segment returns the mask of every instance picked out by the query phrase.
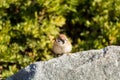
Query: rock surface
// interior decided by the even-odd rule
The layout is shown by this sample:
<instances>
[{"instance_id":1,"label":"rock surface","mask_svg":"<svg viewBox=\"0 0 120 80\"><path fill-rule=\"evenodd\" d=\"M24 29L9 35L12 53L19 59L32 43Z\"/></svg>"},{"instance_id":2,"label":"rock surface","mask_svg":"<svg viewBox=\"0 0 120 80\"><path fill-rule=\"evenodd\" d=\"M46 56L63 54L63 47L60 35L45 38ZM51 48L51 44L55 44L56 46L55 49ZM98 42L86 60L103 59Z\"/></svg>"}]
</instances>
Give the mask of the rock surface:
<instances>
[{"instance_id":1,"label":"rock surface","mask_svg":"<svg viewBox=\"0 0 120 80\"><path fill-rule=\"evenodd\" d=\"M49 60L50 61L44 61L36 62L19 71L19 72L6 79L7 80L120 80L120 46L109 46L103 49L97 50L92 50L79 52L72 54L68 55L64 54L63 56Z\"/></svg>"}]
</instances>

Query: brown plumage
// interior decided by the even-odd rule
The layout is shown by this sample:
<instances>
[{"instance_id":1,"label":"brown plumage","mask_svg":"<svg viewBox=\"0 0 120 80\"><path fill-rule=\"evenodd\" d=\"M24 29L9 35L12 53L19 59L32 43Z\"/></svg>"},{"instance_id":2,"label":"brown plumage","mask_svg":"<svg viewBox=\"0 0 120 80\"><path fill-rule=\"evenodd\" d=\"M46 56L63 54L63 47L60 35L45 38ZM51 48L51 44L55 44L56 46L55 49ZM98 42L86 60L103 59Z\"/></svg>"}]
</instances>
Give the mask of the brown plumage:
<instances>
[{"instance_id":1,"label":"brown plumage","mask_svg":"<svg viewBox=\"0 0 120 80\"><path fill-rule=\"evenodd\" d=\"M71 52L72 48L72 46L70 42L67 37L63 34L60 34L55 40L53 46L53 48L52 49L55 54L63 54Z\"/></svg>"}]
</instances>

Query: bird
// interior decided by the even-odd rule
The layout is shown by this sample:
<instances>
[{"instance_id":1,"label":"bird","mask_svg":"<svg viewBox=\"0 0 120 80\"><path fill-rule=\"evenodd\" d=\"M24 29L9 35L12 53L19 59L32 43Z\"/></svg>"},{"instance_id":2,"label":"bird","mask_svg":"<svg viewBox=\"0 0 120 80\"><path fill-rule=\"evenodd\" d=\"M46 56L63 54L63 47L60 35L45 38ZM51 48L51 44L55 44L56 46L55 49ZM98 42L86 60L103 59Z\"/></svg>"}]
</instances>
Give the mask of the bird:
<instances>
[{"instance_id":1,"label":"bird","mask_svg":"<svg viewBox=\"0 0 120 80\"><path fill-rule=\"evenodd\" d=\"M70 53L72 49L72 45L68 38L67 38L65 34L60 34L59 36L55 38L53 45L52 50L56 55L60 55L68 53Z\"/></svg>"}]
</instances>

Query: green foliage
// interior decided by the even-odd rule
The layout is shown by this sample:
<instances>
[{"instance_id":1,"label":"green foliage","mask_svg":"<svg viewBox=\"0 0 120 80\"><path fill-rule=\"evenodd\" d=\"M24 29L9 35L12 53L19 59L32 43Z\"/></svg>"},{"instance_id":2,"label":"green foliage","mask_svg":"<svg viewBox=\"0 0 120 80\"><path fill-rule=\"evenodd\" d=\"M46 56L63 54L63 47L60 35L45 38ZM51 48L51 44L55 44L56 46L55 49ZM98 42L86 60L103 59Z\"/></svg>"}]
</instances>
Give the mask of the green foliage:
<instances>
[{"instance_id":1,"label":"green foliage","mask_svg":"<svg viewBox=\"0 0 120 80\"><path fill-rule=\"evenodd\" d=\"M33 62L43 60L47 60L53 58L53 55L51 51L53 37L59 34L60 33L64 33L68 35L71 39L73 46L73 52L75 52L83 50L94 49L98 49L104 47L108 45L119 45L120 41L120 33L119 35L120 29L120 4L119 6L120 1L118 0L65 0L15 0L1 0L0 3L0 67L2 67L2 77L5 78L13 74L22 68Z\"/></svg>"},{"instance_id":2,"label":"green foliage","mask_svg":"<svg viewBox=\"0 0 120 80\"><path fill-rule=\"evenodd\" d=\"M76 12L70 12L66 15L66 19L65 30L72 38L74 46L73 51L78 51L83 50L94 49L92 48L96 49L104 47L108 45L115 44L119 44L119 40L120 34L119 33L120 29L118 25L120 22L120 4L119 6L120 1L118 0L86 0L82 0L77 3L78 5L76 7Z\"/></svg>"}]
</instances>

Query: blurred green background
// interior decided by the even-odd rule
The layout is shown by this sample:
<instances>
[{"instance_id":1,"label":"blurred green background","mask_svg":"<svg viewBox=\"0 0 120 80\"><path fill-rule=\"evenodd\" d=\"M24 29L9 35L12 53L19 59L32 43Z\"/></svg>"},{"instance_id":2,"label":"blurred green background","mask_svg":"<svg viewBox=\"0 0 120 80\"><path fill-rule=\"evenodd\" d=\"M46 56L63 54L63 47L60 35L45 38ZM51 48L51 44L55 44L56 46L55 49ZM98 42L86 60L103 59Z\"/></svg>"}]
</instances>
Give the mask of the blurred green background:
<instances>
[{"instance_id":1,"label":"blurred green background","mask_svg":"<svg viewBox=\"0 0 120 80\"><path fill-rule=\"evenodd\" d=\"M120 0L0 0L0 76L3 79L13 74L28 65L36 61L47 60L48 60L54 57L54 55L51 51L52 43L52 39L56 36L61 33L65 34L70 38L73 45L73 52L81 51L85 50L94 49L99 49L109 45L119 45L120 43Z\"/></svg>"}]
</instances>

